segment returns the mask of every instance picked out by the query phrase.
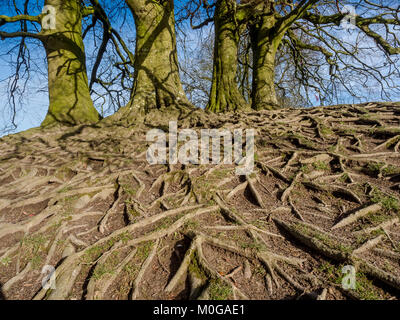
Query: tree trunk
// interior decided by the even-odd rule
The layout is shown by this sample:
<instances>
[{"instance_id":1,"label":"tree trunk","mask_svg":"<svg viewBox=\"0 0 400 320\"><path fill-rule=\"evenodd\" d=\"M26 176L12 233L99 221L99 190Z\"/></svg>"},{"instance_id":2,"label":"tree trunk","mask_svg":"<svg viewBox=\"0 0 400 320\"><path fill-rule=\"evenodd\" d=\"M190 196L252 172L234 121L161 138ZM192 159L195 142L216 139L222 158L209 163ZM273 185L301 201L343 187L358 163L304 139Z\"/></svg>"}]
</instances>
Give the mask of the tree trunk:
<instances>
[{"instance_id":1,"label":"tree trunk","mask_svg":"<svg viewBox=\"0 0 400 320\"><path fill-rule=\"evenodd\" d=\"M250 30L253 54L253 69L252 92L252 108L257 110L266 109L270 109L270 110L279 108L278 101L276 96L274 80L275 80L275 58L278 47L284 34L277 34L274 28L276 21L272 13L270 14L264 13L257 22L250 26Z\"/></svg>"},{"instance_id":2,"label":"tree trunk","mask_svg":"<svg viewBox=\"0 0 400 320\"><path fill-rule=\"evenodd\" d=\"M62 123L71 125L75 125L83 123L94 123L98 121L100 117L92 102L89 90L84 47L82 36L82 26L81 22L82 18L80 0L46 0L44 5L52 5L56 10L56 30L42 30L42 34L47 36L43 43L46 51L48 66L49 110L41 126L47 126L57 123Z\"/></svg>"},{"instance_id":3,"label":"tree trunk","mask_svg":"<svg viewBox=\"0 0 400 320\"><path fill-rule=\"evenodd\" d=\"M147 114L152 110L157 109L163 109L169 107L180 107L191 106L184 92L180 79L177 54L175 28L174 5L172 0L159 1L133 0L126 0L135 20L136 32L136 43L134 67L135 69L134 80L134 84L130 103L126 106L130 115L134 115L136 119L138 113L142 115Z\"/></svg>"},{"instance_id":4,"label":"tree trunk","mask_svg":"<svg viewBox=\"0 0 400 320\"><path fill-rule=\"evenodd\" d=\"M237 24L236 10L233 9L237 2L230 0L218 0L216 6L214 21L215 25L215 40L214 53L213 76L209 102L206 109L215 112L223 112L240 109L247 107L247 103L239 91L236 79L237 69L237 60L239 37L240 30Z\"/></svg>"}]
</instances>

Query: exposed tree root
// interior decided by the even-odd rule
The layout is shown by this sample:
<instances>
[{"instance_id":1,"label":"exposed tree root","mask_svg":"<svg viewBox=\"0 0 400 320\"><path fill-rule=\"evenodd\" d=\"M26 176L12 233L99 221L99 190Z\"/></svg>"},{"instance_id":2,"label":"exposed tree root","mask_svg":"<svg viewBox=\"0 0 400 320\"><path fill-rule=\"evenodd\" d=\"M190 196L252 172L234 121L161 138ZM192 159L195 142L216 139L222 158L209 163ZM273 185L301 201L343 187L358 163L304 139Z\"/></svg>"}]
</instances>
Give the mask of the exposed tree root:
<instances>
[{"instance_id":1,"label":"exposed tree root","mask_svg":"<svg viewBox=\"0 0 400 320\"><path fill-rule=\"evenodd\" d=\"M152 127L142 123L130 128L104 121L98 128L87 127L55 128L33 133L27 132L2 138L0 144L0 280L6 299L281 299L291 296L295 299L307 298L325 300L337 298L331 291L340 292L340 297L365 298L360 292L343 290L330 275L320 271L325 263L350 264L370 278L380 280L371 284L379 298L396 298L388 288L400 290L398 247L400 236L398 219L400 170L399 114L390 103L359 106L328 107L300 110L289 109L246 113L213 115L198 111L178 121L179 129L190 127L199 133L204 127L233 129L254 128L256 132L256 171L245 177L235 176L235 165L148 165L146 157L145 135ZM39 272L46 264L55 267L56 288L41 289L44 275ZM371 120L359 119L364 107L371 115Z\"/></svg>"}]
</instances>

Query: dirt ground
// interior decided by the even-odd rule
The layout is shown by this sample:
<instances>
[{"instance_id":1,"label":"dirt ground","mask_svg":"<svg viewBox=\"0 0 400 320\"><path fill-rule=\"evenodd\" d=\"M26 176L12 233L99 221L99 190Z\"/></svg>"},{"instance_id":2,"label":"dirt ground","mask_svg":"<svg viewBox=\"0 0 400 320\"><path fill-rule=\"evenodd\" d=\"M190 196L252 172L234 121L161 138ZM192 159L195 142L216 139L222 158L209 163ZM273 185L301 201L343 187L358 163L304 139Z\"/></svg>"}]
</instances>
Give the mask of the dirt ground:
<instances>
[{"instance_id":1,"label":"dirt ground","mask_svg":"<svg viewBox=\"0 0 400 320\"><path fill-rule=\"evenodd\" d=\"M11 299L306 299L332 300L355 299L399 299L400 281L400 104L368 103L368 104L216 115L199 111L178 122L179 129L256 129L255 171L247 176L236 176L235 165L150 165L145 158L149 144L145 137L151 125L129 126L119 123L42 130L36 129L0 138L0 298ZM353 266L355 270L355 289L345 290L342 285L344 266ZM42 281L50 271L42 270L46 266L55 267L55 288L42 288Z\"/></svg>"}]
</instances>

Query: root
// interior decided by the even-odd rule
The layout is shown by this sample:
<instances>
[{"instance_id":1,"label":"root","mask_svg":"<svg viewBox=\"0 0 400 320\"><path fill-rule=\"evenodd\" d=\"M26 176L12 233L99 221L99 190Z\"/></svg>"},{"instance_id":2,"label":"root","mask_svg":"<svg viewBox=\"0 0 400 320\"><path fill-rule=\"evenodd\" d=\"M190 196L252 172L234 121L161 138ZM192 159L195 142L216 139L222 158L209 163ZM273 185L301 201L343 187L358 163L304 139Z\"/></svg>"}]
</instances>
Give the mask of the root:
<instances>
[{"instance_id":1,"label":"root","mask_svg":"<svg viewBox=\"0 0 400 320\"><path fill-rule=\"evenodd\" d=\"M292 209L295 214L301 221L305 221L301 214L295 206L292 201L291 197L289 195L288 197L289 203L292 208Z\"/></svg>"},{"instance_id":2,"label":"root","mask_svg":"<svg viewBox=\"0 0 400 320\"><path fill-rule=\"evenodd\" d=\"M356 249L351 253L354 255L356 255L368 250L369 250L375 246L382 240L383 236L384 235L381 235L377 237L368 241L360 247Z\"/></svg>"},{"instance_id":3,"label":"root","mask_svg":"<svg viewBox=\"0 0 400 320\"><path fill-rule=\"evenodd\" d=\"M298 173L292 181L288 188L284 191L281 197L281 201L284 203L285 203L290 194L290 193L294 188L296 183L301 176L303 174L301 173L302 172Z\"/></svg>"},{"instance_id":4,"label":"root","mask_svg":"<svg viewBox=\"0 0 400 320\"><path fill-rule=\"evenodd\" d=\"M382 223L375 227L370 227L356 232L359 233L371 233L378 230L382 230L386 228L390 227L398 223L399 222L399 218L395 218L390 220L389 220Z\"/></svg>"},{"instance_id":5,"label":"root","mask_svg":"<svg viewBox=\"0 0 400 320\"><path fill-rule=\"evenodd\" d=\"M50 129L7 136L0 139L0 265L6 298L19 299L29 294L36 299L137 299L145 295L163 299L181 298L186 279L190 286L189 299L213 298L220 289L229 295L223 299L280 299L296 291L296 298L327 299L328 288L341 289L315 267L324 262L352 264L369 277L382 280L370 284L379 287L383 281L394 288L399 287L398 220L395 214L398 199L400 131L395 125L400 115L397 105L375 103L349 106L316 108L300 110L288 109L235 114L210 115L198 110L179 122L180 129L189 126L199 132L203 127L238 129L250 127L257 131L257 166L261 173L256 172L238 183L234 165L224 164L204 166L188 165L151 166L147 163L143 140L151 126L142 123L127 127L109 122L100 125L101 129L89 127ZM36 294L38 267L48 264L55 264L57 289L42 289ZM159 249L162 242L166 248L177 248L171 264L165 263L167 252ZM386 196L378 203L368 203L375 195L373 190L380 190ZM182 260L180 250L187 237L192 241ZM384 209L386 215L372 215L365 227L367 214ZM151 269L157 260L162 268L155 276ZM391 293L382 285L378 297L385 297ZM265 286L265 290L248 290L254 285ZM177 272L172 274L177 258L181 264ZM146 246L145 254L137 255L139 247ZM381 268L377 261L390 263ZM361 295L342 293L360 299ZM22 283L25 295L17 287ZM369 112L370 120L361 116ZM160 283L167 283L166 288L160 288ZM145 286L149 293L139 290Z\"/></svg>"},{"instance_id":6,"label":"root","mask_svg":"<svg viewBox=\"0 0 400 320\"><path fill-rule=\"evenodd\" d=\"M248 185L252 195L253 195L258 204L261 208L265 208L265 206L261 197L255 186L254 181L248 176L246 176L246 179L248 183Z\"/></svg>"},{"instance_id":7,"label":"root","mask_svg":"<svg viewBox=\"0 0 400 320\"><path fill-rule=\"evenodd\" d=\"M359 210L343 219L336 224L330 230L334 230L348 225L367 215L371 213L375 213L381 210L382 210L382 206L379 204L374 204Z\"/></svg>"},{"instance_id":8,"label":"root","mask_svg":"<svg viewBox=\"0 0 400 320\"><path fill-rule=\"evenodd\" d=\"M160 241L158 238L155 243L151 252L143 264L133 284L132 291L130 298L132 300L136 300L139 294L140 286L140 284L146 272L153 260L157 252Z\"/></svg>"},{"instance_id":9,"label":"root","mask_svg":"<svg viewBox=\"0 0 400 320\"><path fill-rule=\"evenodd\" d=\"M248 181L245 182L239 185L232 190L227 194L226 199L229 200L237 194L237 193L242 191L245 190L248 185Z\"/></svg>"},{"instance_id":10,"label":"root","mask_svg":"<svg viewBox=\"0 0 400 320\"><path fill-rule=\"evenodd\" d=\"M116 197L111 207L107 210L106 214L102 217L99 223L99 233L100 231L103 235L106 229L106 226L110 216L114 213L115 213L120 200L122 195L122 189L120 183L120 178L118 177L116 181L117 185L117 188L115 192L116 196L114 197Z\"/></svg>"}]
</instances>

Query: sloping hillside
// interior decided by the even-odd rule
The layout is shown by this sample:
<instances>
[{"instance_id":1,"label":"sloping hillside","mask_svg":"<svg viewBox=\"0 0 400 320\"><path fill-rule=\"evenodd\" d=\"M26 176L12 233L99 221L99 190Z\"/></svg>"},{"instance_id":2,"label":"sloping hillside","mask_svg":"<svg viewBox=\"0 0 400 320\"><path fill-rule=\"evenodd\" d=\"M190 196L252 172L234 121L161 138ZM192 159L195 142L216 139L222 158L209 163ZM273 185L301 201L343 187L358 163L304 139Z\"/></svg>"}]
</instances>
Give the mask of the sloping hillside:
<instances>
[{"instance_id":1,"label":"sloping hillside","mask_svg":"<svg viewBox=\"0 0 400 320\"><path fill-rule=\"evenodd\" d=\"M181 128L256 129L256 171L248 176L236 176L234 165L149 165L146 159L147 142L145 136L151 125L125 126L120 122L69 128L35 129L0 139L0 280L2 294L5 299L268 299L398 299L400 286L400 238L399 215L400 199L400 104L370 104L215 115L199 111L178 122ZM347 264L357 269L355 290L344 290L341 285L342 269ZM56 267L56 289L42 289L42 268L47 265Z\"/></svg>"}]
</instances>

